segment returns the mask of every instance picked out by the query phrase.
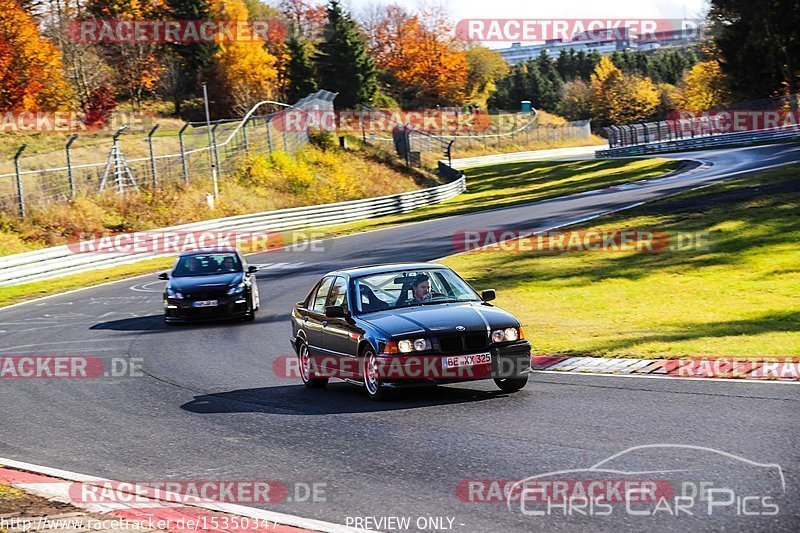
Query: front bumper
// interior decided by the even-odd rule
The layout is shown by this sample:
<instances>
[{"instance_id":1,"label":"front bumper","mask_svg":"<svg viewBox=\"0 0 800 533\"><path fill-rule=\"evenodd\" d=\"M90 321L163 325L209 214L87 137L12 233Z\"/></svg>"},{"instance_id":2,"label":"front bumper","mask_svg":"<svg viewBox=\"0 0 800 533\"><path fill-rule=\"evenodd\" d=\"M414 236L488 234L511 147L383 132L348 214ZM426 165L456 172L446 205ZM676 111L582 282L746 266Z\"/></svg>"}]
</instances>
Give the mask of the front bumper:
<instances>
[{"instance_id":1,"label":"front bumper","mask_svg":"<svg viewBox=\"0 0 800 533\"><path fill-rule=\"evenodd\" d=\"M443 354L412 355L380 354L379 361L383 368L382 375L383 383L390 387L398 387L443 384L489 379L511 378L527 374L531 364L531 346L527 339L490 348L475 353L492 353L491 362L457 369L443 367ZM447 357L465 355L475 355L470 353L447 354Z\"/></svg>"},{"instance_id":2,"label":"front bumper","mask_svg":"<svg viewBox=\"0 0 800 533\"><path fill-rule=\"evenodd\" d=\"M170 322L185 322L240 318L245 316L249 313L248 297L246 293L236 295L215 297L219 305L211 307L194 307L194 300L164 298L164 304L165 321Z\"/></svg>"}]
</instances>

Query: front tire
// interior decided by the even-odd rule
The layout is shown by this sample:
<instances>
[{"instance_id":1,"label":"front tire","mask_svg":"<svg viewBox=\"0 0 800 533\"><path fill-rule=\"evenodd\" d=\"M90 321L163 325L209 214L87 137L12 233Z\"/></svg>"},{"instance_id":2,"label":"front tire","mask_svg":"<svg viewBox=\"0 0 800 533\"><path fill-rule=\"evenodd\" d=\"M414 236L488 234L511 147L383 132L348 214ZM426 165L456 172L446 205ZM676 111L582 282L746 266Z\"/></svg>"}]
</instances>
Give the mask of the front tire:
<instances>
[{"instance_id":1,"label":"front tire","mask_svg":"<svg viewBox=\"0 0 800 533\"><path fill-rule=\"evenodd\" d=\"M298 352L301 379L306 387L311 388L325 388L330 380L327 378L318 378L313 376L311 370L311 360L307 345L301 342Z\"/></svg>"},{"instance_id":2,"label":"front tire","mask_svg":"<svg viewBox=\"0 0 800 533\"><path fill-rule=\"evenodd\" d=\"M528 381L528 375L527 375L510 378L494 378L495 383L503 392L510 393L516 392L525 387Z\"/></svg>"},{"instance_id":3,"label":"front tire","mask_svg":"<svg viewBox=\"0 0 800 533\"><path fill-rule=\"evenodd\" d=\"M248 304L248 310L246 314L242 319L242 321L247 322L251 322L255 320L255 313L257 308L255 304L253 295L251 294Z\"/></svg>"},{"instance_id":4,"label":"front tire","mask_svg":"<svg viewBox=\"0 0 800 533\"><path fill-rule=\"evenodd\" d=\"M382 401L387 399L390 395L390 391L383 383L379 376L377 357L371 348L367 348L362 353L362 373L366 392L370 399L377 401Z\"/></svg>"}]
</instances>

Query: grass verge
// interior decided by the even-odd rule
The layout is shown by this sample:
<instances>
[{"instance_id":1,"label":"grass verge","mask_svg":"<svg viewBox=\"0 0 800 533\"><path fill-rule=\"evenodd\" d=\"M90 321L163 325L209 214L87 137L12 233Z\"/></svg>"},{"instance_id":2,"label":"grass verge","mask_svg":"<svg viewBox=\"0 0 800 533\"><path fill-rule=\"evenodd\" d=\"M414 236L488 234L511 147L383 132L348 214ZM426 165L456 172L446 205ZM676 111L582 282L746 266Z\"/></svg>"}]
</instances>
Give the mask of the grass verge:
<instances>
[{"instance_id":1,"label":"grass verge","mask_svg":"<svg viewBox=\"0 0 800 533\"><path fill-rule=\"evenodd\" d=\"M720 356L758 359L777 356L800 356L800 311L797 304L800 293L800 186L796 178L800 164L751 175L682 194L569 229L648 229L668 232L672 236L679 232L709 232L708 249L646 253L579 252L563 253L476 252L448 258L445 262L479 288L498 288L498 304L516 315L523 323L537 355L577 355L619 357L663 358Z\"/></svg>"},{"instance_id":2,"label":"grass verge","mask_svg":"<svg viewBox=\"0 0 800 533\"><path fill-rule=\"evenodd\" d=\"M401 224L536 201L656 176L675 169L677 162L655 158L651 160L552 162L507 163L471 169L467 177L468 192L444 203L416 210L407 214L389 216L343 225L322 228L324 235L337 236ZM0 307L35 298L169 268L171 260L162 258L43 281L7 287L0 287Z\"/></svg>"}]
</instances>

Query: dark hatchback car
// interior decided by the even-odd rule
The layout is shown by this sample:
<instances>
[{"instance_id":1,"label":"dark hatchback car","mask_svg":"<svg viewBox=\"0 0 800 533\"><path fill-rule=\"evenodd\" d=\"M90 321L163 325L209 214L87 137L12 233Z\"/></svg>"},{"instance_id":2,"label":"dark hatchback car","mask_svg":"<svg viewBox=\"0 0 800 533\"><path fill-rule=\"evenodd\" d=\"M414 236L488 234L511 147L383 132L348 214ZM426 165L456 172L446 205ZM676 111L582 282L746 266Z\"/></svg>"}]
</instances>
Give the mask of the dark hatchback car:
<instances>
[{"instance_id":1,"label":"dark hatchback car","mask_svg":"<svg viewBox=\"0 0 800 533\"><path fill-rule=\"evenodd\" d=\"M303 301L296 304L292 313L292 344L299 359L299 373L307 387L324 387L333 376L363 386L372 399L382 399L395 388L491 379L505 392L514 392L524 387L529 376L531 347L518 320L508 313L487 303L495 297L495 290L484 290L480 295L452 270L442 265L424 263L375 266L334 271L324 276Z\"/></svg>"},{"instance_id":2,"label":"dark hatchback car","mask_svg":"<svg viewBox=\"0 0 800 533\"><path fill-rule=\"evenodd\" d=\"M248 321L254 320L256 311L260 306L257 286L254 273L258 270L255 266L248 266L243 256L236 250L207 250L183 253L179 256L171 272L159 274L159 279L168 281L162 298L166 322L184 322L196 320L230 319L237 318Z\"/></svg>"}]
</instances>

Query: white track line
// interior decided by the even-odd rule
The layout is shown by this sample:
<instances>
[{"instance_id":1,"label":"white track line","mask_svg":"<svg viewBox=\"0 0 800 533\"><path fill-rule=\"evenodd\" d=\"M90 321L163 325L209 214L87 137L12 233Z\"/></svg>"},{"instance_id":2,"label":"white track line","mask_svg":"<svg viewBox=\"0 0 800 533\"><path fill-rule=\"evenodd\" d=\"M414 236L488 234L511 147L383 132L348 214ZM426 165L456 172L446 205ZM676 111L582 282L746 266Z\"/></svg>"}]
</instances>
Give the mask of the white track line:
<instances>
[{"instance_id":1,"label":"white track line","mask_svg":"<svg viewBox=\"0 0 800 533\"><path fill-rule=\"evenodd\" d=\"M278 524L329 533L373 533L368 530L357 529L338 524L255 508L235 504L223 503L202 503L198 502L184 506L201 508L212 511L227 513L254 518ZM114 483L113 481L77 473L0 457L0 465L62 479L69 481L96 484ZM163 493L167 500L180 501L184 498L176 494ZM137 487L132 487L132 493L136 493ZM144 487L138 487L138 491L145 491Z\"/></svg>"},{"instance_id":2,"label":"white track line","mask_svg":"<svg viewBox=\"0 0 800 533\"><path fill-rule=\"evenodd\" d=\"M651 374L622 374L600 373L547 370L530 370L530 373L537 373L567 376L602 377L626 378L664 379L676 381L713 381L729 383L756 384L777 384L800 385L800 380L783 380L761 379L731 378L713 378L682 376L659 375Z\"/></svg>"}]
</instances>

